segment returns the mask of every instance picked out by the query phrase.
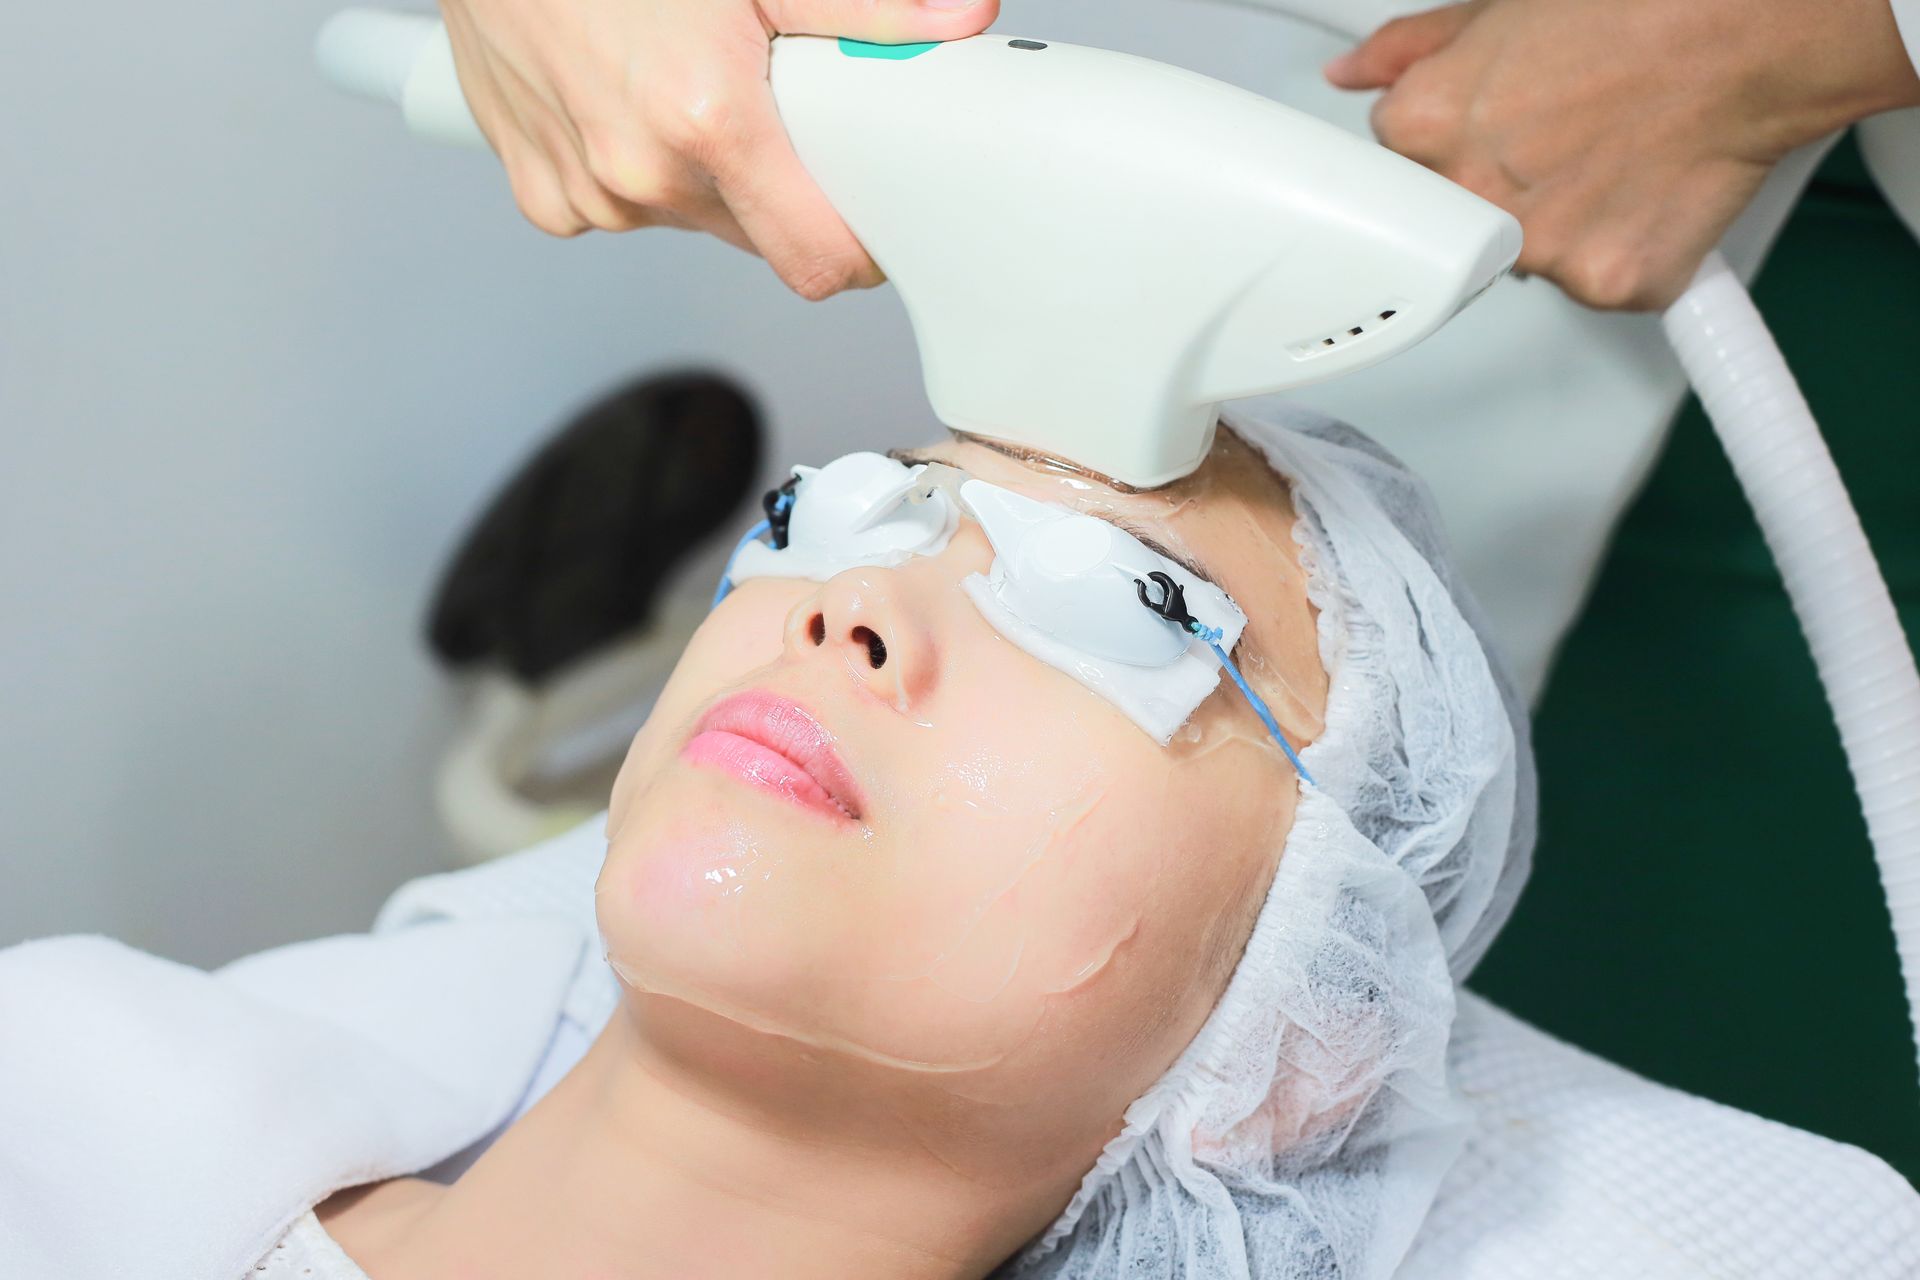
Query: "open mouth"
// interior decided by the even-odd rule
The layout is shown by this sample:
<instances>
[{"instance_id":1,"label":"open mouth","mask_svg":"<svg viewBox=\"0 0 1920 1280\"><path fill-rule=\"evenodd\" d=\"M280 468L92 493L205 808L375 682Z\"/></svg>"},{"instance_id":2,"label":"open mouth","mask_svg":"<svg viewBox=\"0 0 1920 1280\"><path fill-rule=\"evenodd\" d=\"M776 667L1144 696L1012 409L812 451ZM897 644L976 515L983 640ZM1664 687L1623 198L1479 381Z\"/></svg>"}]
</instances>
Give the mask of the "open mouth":
<instances>
[{"instance_id":1,"label":"open mouth","mask_svg":"<svg viewBox=\"0 0 1920 1280\"><path fill-rule=\"evenodd\" d=\"M705 713L680 755L690 763L730 773L743 781L838 822L859 822L864 799L853 777L832 747L833 737L812 715L790 700L762 691L751 691L726 698Z\"/></svg>"}]
</instances>

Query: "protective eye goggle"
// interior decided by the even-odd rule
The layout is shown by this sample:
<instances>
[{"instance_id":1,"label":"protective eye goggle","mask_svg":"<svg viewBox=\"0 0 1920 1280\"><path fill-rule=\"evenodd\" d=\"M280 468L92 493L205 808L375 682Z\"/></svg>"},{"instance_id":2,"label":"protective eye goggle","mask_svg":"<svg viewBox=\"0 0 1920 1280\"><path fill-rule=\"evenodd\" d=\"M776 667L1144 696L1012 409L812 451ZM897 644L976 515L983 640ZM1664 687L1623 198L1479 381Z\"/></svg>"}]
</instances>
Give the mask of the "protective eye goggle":
<instances>
[{"instance_id":1,"label":"protective eye goggle","mask_svg":"<svg viewBox=\"0 0 1920 1280\"><path fill-rule=\"evenodd\" d=\"M890 567L944 550L965 514L979 522L996 555L988 575L971 575L960 585L991 626L1013 644L1110 701L1164 746L1227 672L1304 781L1314 781L1263 702L1229 657L1247 618L1224 592L1105 520L1020 495L939 463L911 466L874 453L855 453L817 469L797 465L788 481L765 497L765 517L738 544L713 600L716 607L737 583L766 576L824 581L855 567Z\"/></svg>"}]
</instances>

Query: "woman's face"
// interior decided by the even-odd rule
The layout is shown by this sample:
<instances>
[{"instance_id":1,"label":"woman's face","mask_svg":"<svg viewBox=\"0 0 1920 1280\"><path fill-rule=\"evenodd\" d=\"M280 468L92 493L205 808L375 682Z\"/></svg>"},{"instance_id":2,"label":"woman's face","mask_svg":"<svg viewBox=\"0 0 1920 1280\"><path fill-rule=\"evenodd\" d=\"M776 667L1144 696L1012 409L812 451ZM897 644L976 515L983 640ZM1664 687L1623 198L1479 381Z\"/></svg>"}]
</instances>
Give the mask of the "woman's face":
<instances>
[{"instance_id":1,"label":"woman's face","mask_svg":"<svg viewBox=\"0 0 1920 1280\"><path fill-rule=\"evenodd\" d=\"M627 758L613 795L597 911L610 958L634 998L665 996L811 1049L838 1051L885 1069L940 1076L951 1090L979 1100L1060 1095L1113 1117L1175 1058L1206 1017L1243 945L1293 816L1297 778L1244 699L1226 679L1164 748L1103 698L998 636L959 587L965 576L988 571L994 553L977 524L966 518L944 551L891 568L851 569L824 583L760 578L740 585L698 630ZM1255 453L1223 430L1205 468L1173 488L1132 496L962 440L918 452L1025 495L1121 521L1218 582L1251 619L1234 656L1297 746L1317 735L1326 692L1285 490Z\"/></svg>"}]
</instances>

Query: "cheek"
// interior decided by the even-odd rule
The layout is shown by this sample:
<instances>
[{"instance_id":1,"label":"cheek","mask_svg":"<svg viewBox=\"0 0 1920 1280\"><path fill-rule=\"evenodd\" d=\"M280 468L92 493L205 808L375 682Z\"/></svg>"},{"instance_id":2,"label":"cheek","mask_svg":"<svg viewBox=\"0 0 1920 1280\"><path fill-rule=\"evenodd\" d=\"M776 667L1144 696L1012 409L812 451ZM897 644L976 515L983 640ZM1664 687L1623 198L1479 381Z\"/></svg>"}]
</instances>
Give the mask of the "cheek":
<instances>
[{"instance_id":1,"label":"cheek","mask_svg":"<svg viewBox=\"0 0 1920 1280\"><path fill-rule=\"evenodd\" d=\"M997 1023L1003 1037L1036 1021L1042 1004L1092 983L1135 934L1160 861L1157 849L1138 849L1141 833L1163 828L1169 763L1166 753L1117 712L1069 680L1018 655L1018 662L983 663L998 669L966 672L971 699L937 711L937 734L929 734L921 795L903 798L904 827L885 841L895 855L890 875L875 888L886 909L873 915L897 923L890 978L908 981L953 1007L951 1016L984 1025ZM1002 654L1018 652L996 639Z\"/></svg>"},{"instance_id":2,"label":"cheek","mask_svg":"<svg viewBox=\"0 0 1920 1280\"><path fill-rule=\"evenodd\" d=\"M1032 987L1035 943L1031 922L1049 884L1087 847L1086 833L1112 791L1113 760L1080 708L1077 688L1061 697L1048 680L989 662L996 670L954 670L950 696L924 711L925 723L894 757L893 784L883 806L892 818L876 844L883 861L870 885L873 926L890 934L886 980L913 982L972 1005L987 1004L1012 985ZM1006 647L995 637L980 648Z\"/></svg>"},{"instance_id":3,"label":"cheek","mask_svg":"<svg viewBox=\"0 0 1920 1280\"><path fill-rule=\"evenodd\" d=\"M1043 943L1060 971L1085 970L1071 1002L1057 1004L1053 1017L1074 1030L1067 1042L1092 1046L1096 1052L1127 1059L1137 1071L1127 1087L1142 1088L1179 1053L1209 1013L1232 966L1216 965L1215 956L1236 957L1285 837L1292 809L1291 774L1281 777L1264 742L1202 716L1194 741L1161 752L1114 787L1100 813L1086 824L1089 847L1078 860L1062 859ZM1118 949L1101 958L1107 938L1121 938Z\"/></svg>"},{"instance_id":4,"label":"cheek","mask_svg":"<svg viewBox=\"0 0 1920 1280\"><path fill-rule=\"evenodd\" d=\"M919 793L889 797L905 828L882 841L895 853L891 874L875 885L876 915L900 924L889 977L914 980L978 1007L1008 994L1013 1003L1077 991L1094 982L1145 927L1155 951L1189 960L1213 943L1204 922L1221 912L1245 871L1239 851L1268 840L1277 801L1270 749L1239 734L1235 718L1210 705L1196 718L1185 740L1163 749L1116 709L997 638L976 647L955 684L972 696L938 708L924 746L927 758L902 771L921 780ZM1201 904L1190 914L1165 908L1188 901Z\"/></svg>"}]
</instances>

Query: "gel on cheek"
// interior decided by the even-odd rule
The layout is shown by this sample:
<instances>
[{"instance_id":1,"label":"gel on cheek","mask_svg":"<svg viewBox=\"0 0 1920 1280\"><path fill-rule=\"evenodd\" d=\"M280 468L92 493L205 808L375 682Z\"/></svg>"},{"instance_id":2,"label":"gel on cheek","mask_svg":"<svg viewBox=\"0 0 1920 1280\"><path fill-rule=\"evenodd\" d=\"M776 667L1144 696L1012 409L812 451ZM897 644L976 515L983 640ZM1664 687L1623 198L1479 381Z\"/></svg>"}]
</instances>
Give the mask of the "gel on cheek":
<instances>
[{"instance_id":1,"label":"gel on cheek","mask_svg":"<svg viewBox=\"0 0 1920 1280\"><path fill-rule=\"evenodd\" d=\"M735 960L746 954L751 932L741 921L742 910L751 897L776 879L785 857L769 847L755 831L741 822L726 822L716 830L697 827L683 832L668 831L638 860L627 886L641 922L673 922L682 929L688 920L699 920L704 940Z\"/></svg>"},{"instance_id":2,"label":"gel on cheek","mask_svg":"<svg viewBox=\"0 0 1920 1280\"><path fill-rule=\"evenodd\" d=\"M972 1036L942 1040L923 999L890 1011L878 1010L845 984L863 981L858 965L886 920L861 921L857 934L819 935L820 921L809 918L807 890L833 892L832 878L814 879L798 893L777 888L787 858L745 827L732 827L720 839L686 849L674 859L643 862L628 876L603 880L601 892L630 894L640 911L633 947L609 951L609 967L634 991L680 1000L754 1031L902 1070L927 1073L973 1072L997 1063L1006 1050L1001 1040ZM813 969L821 956L831 957L827 972ZM934 1027L934 1036L901 1028ZM808 938L826 947L816 953Z\"/></svg>"},{"instance_id":3,"label":"gel on cheek","mask_svg":"<svg viewBox=\"0 0 1920 1280\"><path fill-rule=\"evenodd\" d=\"M1034 893L1028 882L1043 862L1058 859L1067 839L1105 795L1103 787L1069 804L1049 808L1046 824L999 881L988 886L984 895L965 906L963 932L925 971L924 977L937 988L968 1002L983 1004L998 998L1012 985L1026 953L1033 924Z\"/></svg>"},{"instance_id":4,"label":"gel on cheek","mask_svg":"<svg viewBox=\"0 0 1920 1280\"><path fill-rule=\"evenodd\" d=\"M1029 766L1013 764L992 751L981 751L943 762L920 786L895 796L889 811L931 820L941 829L937 845L900 844L889 850L896 859L890 890L895 912L894 936L874 980L893 983L921 980L963 941L995 897L1013 883L1027 860L1025 845L1031 837L1032 817L1008 806L1006 797L1020 786Z\"/></svg>"},{"instance_id":5,"label":"gel on cheek","mask_svg":"<svg viewBox=\"0 0 1920 1280\"><path fill-rule=\"evenodd\" d=\"M1034 944L1028 950L1036 994L1044 999L1080 991L1108 970L1117 954L1139 934L1142 902L1152 900L1134 895L1125 881L1126 851L1118 846L1123 838L1145 838L1130 814L1112 815L1113 792L1110 788L1098 801L1054 832L1060 855L1052 861L1042 893L1028 911L1034 926Z\"/></svg>"},{"instance_id":6,"label":"gel on cheek","mask_svg":"<svg viewBox=\"0 0 1920 1280\"><path fill-rule=\"evenodd\" d=\"M1168 773L1168 784L1217 752L1237 745L1247 747L1276 760L1291 773L1292 765L1262 725L1250 729L1239 715L1214 715L1203 717L1199 710L1173 736L1168 747L1173 757L1173 770Z\"/></svg>"},{"instance_id":7,"label":"gel on cheek","mask_svg":"<svg viewBox=\"0 0 1920 1280\"><path fill-rule=\"evenodd\" d=\"M1106 943L1093 949L1077 968L1071 970L1059 984L1042 989L1042 994L1052 996L1066 995L1085 987L1109 968L1120 949L1137 938L1141 918L1135 913L1121 929L1114 930Z\"/></svg>"},{"instance_id":8,"label":"gel on cheek","mask_svg":"<svg viewBox=\"0 0 1920 1280\"><path fill-rule=\"evenodd\" d=\"M1242 672L1256 688L1262 690L1264 699L1280 724L1308 743L1318 739L1325 729L1324 716L1314 702L1289 679L1284 671L1277 668L1261 654L1255 653L1239 660Z\"/></svg>"},{"instance_id":9,"label":"gel on cheek","mask_svg":"<svg viewBox=\"0 0 1920 1280\"><path fill-rule=\"evenodd\" d=\"M1102 772L1088 771L1072 790L1044 807L1043 827L1035 833L1033 807L997 805L975 797L963 802L972 813L1005 815L1005 823L990 823L978 832L986 843L1027 833L1024 843L1003 845L1021 850L1019 856L995 868L998 878L974 884L941 902L951 925L936 931L945 944L913 970L896 972L883 979L898 982L923 981L946 996L975 1006L1003 1005L995 1032L1008 1054L1032 1037L1050 998L1084 988L1109 967L1115 955L1138 931L1139 915L1130 907L1108 910L1086 891L1100 872L1083 864L1103 851L1096 819L1111 795L1111 786Z\"/></svg>"}]
</instances>

